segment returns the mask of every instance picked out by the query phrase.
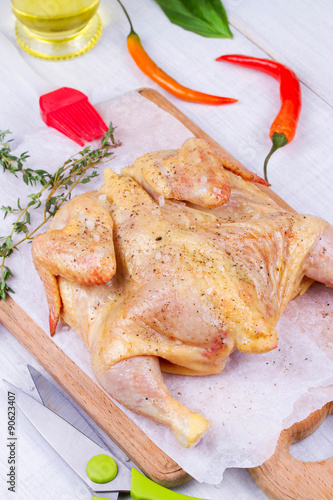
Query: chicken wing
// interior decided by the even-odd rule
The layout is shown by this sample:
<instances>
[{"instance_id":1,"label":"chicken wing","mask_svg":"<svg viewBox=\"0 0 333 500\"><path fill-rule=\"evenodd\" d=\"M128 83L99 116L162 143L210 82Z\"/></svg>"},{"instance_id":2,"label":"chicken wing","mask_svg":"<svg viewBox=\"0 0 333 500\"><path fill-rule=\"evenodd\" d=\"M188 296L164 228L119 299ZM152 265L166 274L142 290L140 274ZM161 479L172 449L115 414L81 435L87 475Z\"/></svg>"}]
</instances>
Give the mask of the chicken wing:
<instances>
[{"instance_id":1,"label":"chicken wing","mask_svg":"<svg viewBox=\"0 0 333 500\"><path fill-rule=\"evenodd\" d=\"M32 246L33 259L37 270L45 287L49 308L49 319L51 335L55 333L61 306L61 301L56 276L63 276L81 284L102 284L110 280L116 271L116 263L113 242L113 221L105 206L107 202L90 193L75 197L64 205L64 206L54 217L48 229L47 233L38 235L33 241Z\"/></svg>"}]
</instances>

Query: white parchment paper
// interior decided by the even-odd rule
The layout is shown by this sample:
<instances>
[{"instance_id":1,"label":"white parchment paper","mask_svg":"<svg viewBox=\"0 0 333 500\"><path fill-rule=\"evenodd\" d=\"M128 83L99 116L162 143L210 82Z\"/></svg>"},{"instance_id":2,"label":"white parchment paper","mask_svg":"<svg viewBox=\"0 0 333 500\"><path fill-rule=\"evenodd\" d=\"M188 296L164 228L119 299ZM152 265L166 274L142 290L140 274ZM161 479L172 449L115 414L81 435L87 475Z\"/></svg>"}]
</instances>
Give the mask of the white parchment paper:
<instances>
[{"instance_id":1,"label":"white parchment paper","mask_svg":"<svg viewBox=\"0 0 333 500\"><path fill-rule=\"evenodd\" d=\"M267 354L254 355L235 352L225 370L220 375L201 377L192 377L165 375L165 380L172 395L194 410L201 412L213 422L213 426L195 449L185 449L180 446L168 429L150 420L123 409L150 438L192 476L198 480L216 484L221 481L224 470L229 467L251 467L259 465L272 455L281 430L304 418L333 398L333 290L316 284L303 297L299 297L290 303L278 324L279 348ZM96 106L106 122L112 121L117 127L115 136L123 145L115 151L116 157L107 166L119 172L122 167L130 164L139 156L152 150L178 148L191 134L182 124L134 91L115 100ZM31 317L40 326L48 332L48 312L44 290L32 262L28 243L11 257L10 266L16 276L10 282L15 291L14 299ZM70 156L80 149L77 145L57 132L41 124L37 133L26 133L21 143L16 145L15 155L25 150L31 154L30 167L54 171ZM66 327L60 327L54 341L87 373L93 377L88 351L73 331ZM7 174L1 174L0 195L0 204L14 206L19 196L23 205L28 194L35 191ZM100 176L85 188L98 189L103 183L102 170L100 166ZM8 234L12 220L1 220L1 234Z\"/></svg>"}]
</instances>

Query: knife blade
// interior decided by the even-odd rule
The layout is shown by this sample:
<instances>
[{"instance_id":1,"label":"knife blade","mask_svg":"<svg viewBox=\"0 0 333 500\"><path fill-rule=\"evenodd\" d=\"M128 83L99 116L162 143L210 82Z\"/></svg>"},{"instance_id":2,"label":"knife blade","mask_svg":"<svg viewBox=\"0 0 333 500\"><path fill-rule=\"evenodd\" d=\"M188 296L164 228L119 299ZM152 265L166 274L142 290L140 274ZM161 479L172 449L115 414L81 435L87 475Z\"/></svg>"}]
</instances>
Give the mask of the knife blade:
<instances>
[{"instance_id":1,"label":"knife blade","mask_svg":"<svg viewBox=\"0 0 333 500\"><path fill-rule=\"evenodd\" d=\"M120 474L117 482L112 489L106 489L104 484L100 485L92 482L86 474L86 467L90 457L102 454L108 456L108 452L85 435L61 417L7 381L4 381L7 386L18 395L17 404L22 411L37 430L60 456L76 473L86 484L92 492L103 492L101 491L115 492L111 498L117 500L119 491L117 485L120 477L130 476L130 471L122 463L120 467Z\"/></svg>"},{"instance_id":2,"label":"knife blade","mask_svg":"<svg viewBox=\"0 0 333 500\"><path fill-rule=\"evenodd\" d=\"M127 466L127 468L131 468L134 465L126 456L109 438L105 439L93 428L83 414L77 410L67 394L63 394L56 386L56 385L32 366L28 364L27 367L39 395L42 403L87 436L100 446L107 449Z\"/></svg>"},{"instance_id":3,"label":"knife blade","mask_svg":"<svg viewBox=\"0 0 333 500\"><path fill-rule=\"evenodd\" d=\"M8 382L4 381L7 386L18 394L17 403L19 407L42 436L79 476L91 490L97 493L104 492L111 492L115 493L124 492L129 492L134 500L193 500L195 497L189 497L167 489L153 482L134 468L130 471L124 464L118 460L116 477L105 482L95 482L108 476L110 470L106 470L111 461L115 462L113 455L97 444L76 428L54 412L46 407L24 392ZM102 464L95 475L96 470L89 469L89 464L93 463L95 458ZM99 497L92 497L96 500Z\"/></svg>"}]
</instances>

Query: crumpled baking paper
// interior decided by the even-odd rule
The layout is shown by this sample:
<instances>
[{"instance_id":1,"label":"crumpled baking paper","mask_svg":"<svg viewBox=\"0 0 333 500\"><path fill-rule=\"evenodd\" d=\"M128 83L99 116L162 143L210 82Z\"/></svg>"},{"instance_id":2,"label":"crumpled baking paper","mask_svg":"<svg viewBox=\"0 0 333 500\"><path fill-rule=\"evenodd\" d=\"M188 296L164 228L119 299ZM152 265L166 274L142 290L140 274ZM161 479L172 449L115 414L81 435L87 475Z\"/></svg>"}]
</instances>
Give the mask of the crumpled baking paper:
<instances>
[{"instance_id":1,"label":"crumpled baking paper","mask_svg":"<svg viewBox=\"0 0 333 500\"><path fill-rule=\"evenodd\" d=\"M279 347L270 353L257 355L234 352L223 373L218 375L199 377L189 377L165 374L165 379L171 394L192 409L205 415L213 424L202 441L195 448L185 449L178 444L170 431L161 425L122 408L127 415L162 449L196 480L217 484L221 481L224 470L229 467L253 467L261 464L273 454L280 431L301 420L333 398L333 290L316 283L304 296L297 298L289 304L278 323ZM115 136L123 145L115 150L115 158L106 165L119 173L121 168L132 163L139 156L153 150L178 148L191 134L181 123L136 92L132 92L112 101L96 106L106 122L112 121L116 128ZM26 244L10 258L10 266L15 275L10 284L15 291L14 299L31 317L40 326L48 332L48 311L44 290L31 260L30 245ZM29 150L31 167L54 171L69 157L80 149L77 145L54 130L42 125L35 134L26 133L21 143L16 145L15 154ZM61 326L53 340L88 374L93 378L88 351L73 331L65 326ZM36 192L8 174L1 174L0 204L15 206L18 196L23 206L28 193ZM91 183L85 186L86 190L97 189L103 184L102 169L100 165L100 175ZM1 234L8 234L12 222L9 217L1 223ZM36 210L33 217L33 224L41 215ZM84 190L77 189L76 195Z\"/></svg>"}]
</instances>

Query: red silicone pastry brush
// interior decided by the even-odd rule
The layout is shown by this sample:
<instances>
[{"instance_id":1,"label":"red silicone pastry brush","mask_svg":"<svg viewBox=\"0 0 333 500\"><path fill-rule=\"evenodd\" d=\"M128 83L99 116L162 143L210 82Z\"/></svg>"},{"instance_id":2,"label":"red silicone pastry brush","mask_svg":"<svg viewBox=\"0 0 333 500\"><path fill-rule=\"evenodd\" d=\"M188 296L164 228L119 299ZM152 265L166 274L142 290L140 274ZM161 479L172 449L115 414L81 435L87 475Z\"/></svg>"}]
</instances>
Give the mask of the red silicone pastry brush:
<instances>
[{"instance_id":1,"label":"red silicone pastry brush","mask_svg":"<svg viewBox=\"0 0 333 500\"><path fill-rule=\"evenodd\" d=\"M89 142L103 136L104 132L109 129L101 117L89 101L87 96L78 90L65 87L41 96L39 101L42 119L47 125L56 129L83 147L85 141Z\"/></svg>"}]
</instances>

